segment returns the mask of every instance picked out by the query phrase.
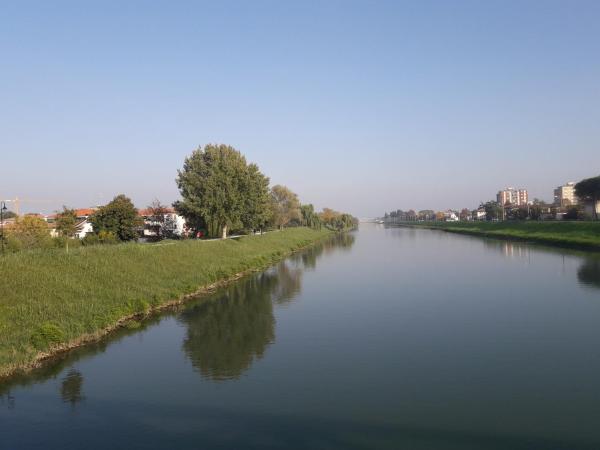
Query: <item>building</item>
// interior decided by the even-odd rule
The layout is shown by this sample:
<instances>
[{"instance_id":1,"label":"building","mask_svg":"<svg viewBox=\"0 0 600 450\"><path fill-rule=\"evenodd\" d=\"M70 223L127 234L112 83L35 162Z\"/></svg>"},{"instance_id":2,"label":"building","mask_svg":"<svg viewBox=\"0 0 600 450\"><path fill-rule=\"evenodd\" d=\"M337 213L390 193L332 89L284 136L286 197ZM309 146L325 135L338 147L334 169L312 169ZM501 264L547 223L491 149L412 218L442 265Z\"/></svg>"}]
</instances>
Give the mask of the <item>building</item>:
<instances>
[{"instance_id":1,"label":"building","mask_svg":"<svg viewBox=\"0 0 600 450\"><path fill-rule=\"evenodd\" d=\"M498 192L497 197L497 203L501 205L523 206L528 203L528 191L525 189L516 189L512 187L507 187L507 188Z\"/></svg>"},{"instance_id":2,"label":"building","mask_svg":"<svg viewBox=\"0 0 600 450\"><path fill-rule=\"evenodd\" d=\"M486 220L487 216L486 209L481 207L477 209L472 211L472 219L475 221L482 221Z\"/></svg>"},{"instance_id":3,"label":"building","mask_svg":"<svg viewBox=\"0 0 600 450\"><path fill-rule=\"evenodd\" d=\"M446 210L448 211L443 212L444 220L447 222L454 222L459 221L459 215L456 211L450 210Z\"/></svg>"},{"instance_id":4,"label":"building","mask_svg":"<svg viewBox=\"0 0 600 450\"><path fill-rule=\"evenodd\" d=\"M138 210L138 215L143 218L144 224L142 232L142 236L145 238L158 238L166 235L181 236L184 234L185 220L182 216L178 215L173 208L165 208L164 213L162 218L158 218L153 215L153 211L149 208Z\"/></svg>"},{"instance_id":5,"label":"building","mask_svg":"<svg viewBox=\"0 0 600 450\"><path fill-rule=\"evenodd\" d=\"M575 194L575 182L569 182L562 186L558 186L554 191L554 205L561 207L567 207L571 205L575 205L579 202Z\"/></svg>"},{"instance_id":6,"label":"building","mask_svg":"<svg viewBox=\"0 0 600 450\"><path fill-rule=\"evenodd\" d=\"M76 231L74 237L82 239L87 235L93 233L93 227L89 219L92 214L98 209L96 208L85 208L81 209L75 209L76 221L75 227ZM49 232L52 237L56 237L59 235L56 229L56 221L57 213L44 218L48 224Z\"/></svg>"}]
</instances>

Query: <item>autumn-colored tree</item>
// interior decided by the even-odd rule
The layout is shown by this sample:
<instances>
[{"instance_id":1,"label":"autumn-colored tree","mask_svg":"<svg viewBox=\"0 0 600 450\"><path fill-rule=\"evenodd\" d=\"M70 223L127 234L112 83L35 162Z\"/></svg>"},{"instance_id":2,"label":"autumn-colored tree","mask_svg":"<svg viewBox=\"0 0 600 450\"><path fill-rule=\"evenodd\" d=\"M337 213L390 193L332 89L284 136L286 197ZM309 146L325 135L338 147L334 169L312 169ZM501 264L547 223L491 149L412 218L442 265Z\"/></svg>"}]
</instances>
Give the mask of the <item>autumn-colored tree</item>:
<instances>
[{"instance_id":1,"label":"autumn-colored tree","mask_svg":"<svg viewBox=\"0 0 600 450\"><path fill-rule=\"evenodd\" d=\"M47 222L41 218L33 215L25 215L27 216L17 218L14 226L10 232L10 237L16 240L18 248L30 249L48 247L52 245L52 241L50 235Z\"/></svg>"}]
</instances>

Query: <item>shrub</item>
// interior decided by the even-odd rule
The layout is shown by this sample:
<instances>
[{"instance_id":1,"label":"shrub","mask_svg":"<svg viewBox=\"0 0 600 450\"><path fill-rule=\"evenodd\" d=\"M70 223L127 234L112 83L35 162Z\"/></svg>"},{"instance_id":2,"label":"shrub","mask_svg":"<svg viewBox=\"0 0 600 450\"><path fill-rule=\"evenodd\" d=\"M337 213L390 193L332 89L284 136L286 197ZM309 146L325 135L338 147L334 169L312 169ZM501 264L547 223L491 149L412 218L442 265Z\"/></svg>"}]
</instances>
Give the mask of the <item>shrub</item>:
<instances>
[{"instance_id":1,"label":"shrub","mask_svg":"<svg viewBox=\"0 0 600 450\"><path fill-rule=\"evenodd\" d=\"M34 347L39 350L42 350L54 345L58 344L64 340L64 333L60 327L53 323L47 322L40 325L38 329L34 331L31 337L31 342Z\"/></svg>"}]
</instances>

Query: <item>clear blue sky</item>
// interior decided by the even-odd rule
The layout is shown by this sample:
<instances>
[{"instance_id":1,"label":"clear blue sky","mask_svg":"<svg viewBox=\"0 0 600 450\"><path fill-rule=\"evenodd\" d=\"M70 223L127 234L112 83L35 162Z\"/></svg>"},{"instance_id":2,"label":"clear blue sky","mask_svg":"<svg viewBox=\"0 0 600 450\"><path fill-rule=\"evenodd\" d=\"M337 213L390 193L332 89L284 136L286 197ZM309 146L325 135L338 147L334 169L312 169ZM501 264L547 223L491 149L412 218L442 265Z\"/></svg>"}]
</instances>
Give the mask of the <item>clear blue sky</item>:
<instances>
[{"instance_id":1,"label":"clear blue sky","mask_svg":"<svg viewBox=\"0 0 600 450\"><path fill-rule=\"evenodd\" d=\"M301 200L370 217L392 209L431 209L474 207L508 185L528 188L531 195L550 200L556 184L600 174L600 1L361 1L256 1L227 2L108 2L3 2L0 18L0 104L0 198L19 197L34 201L23 205L27 210L53 211L63 205L83 207L107 201L120 192L131 196L139 207L156 198L171 203L178 195L174 180L185 156L202 143L228 143L241 151L276 183L286 184L300 195Z\"/></svg>"}]
</instances>

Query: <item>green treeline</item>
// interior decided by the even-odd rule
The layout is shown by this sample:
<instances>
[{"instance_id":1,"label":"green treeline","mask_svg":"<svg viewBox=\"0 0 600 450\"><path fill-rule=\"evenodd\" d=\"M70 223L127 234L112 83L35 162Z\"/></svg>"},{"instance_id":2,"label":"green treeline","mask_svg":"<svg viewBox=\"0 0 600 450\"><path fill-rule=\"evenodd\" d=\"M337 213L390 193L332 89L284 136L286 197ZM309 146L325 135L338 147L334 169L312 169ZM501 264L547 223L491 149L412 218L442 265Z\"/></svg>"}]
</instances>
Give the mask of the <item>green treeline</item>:
<instances>
[{"instance_id":1,"label":"green treeline","mask_svg":"<svg viewBox=\"0 0 600 450\"><path fill-rule=\"evenodd\" d=\"M306 226L318 229L324 226L333 230L343 230L352 228L358 225L356 219L347 214L336 213L326 207L321 213L316 213L312 204L302 205L296 194L285 186L276 185L269 189L269 178L262 174L256 164L248 163L243 155L232 147L224 145L207 145L203 148L199 148L186 158L182 169L178 171L177 183L182 199L174 203L175 209L184 217L192 232L203 231L210 237L226 237L228 233L245 233L267 229L277 228L282 229L289 226Z\"/></svg>"},{"instance_id":2,"label":"green treeline","mask_svg":"<svg viewBox=\"0 0 600 450\"><path fill-rule=\"evenodd\" d=\"M328 207L317 213L312 204L302 204L296 194L286 186L278 185L270 187L269 180L254 163L248 163L243 155L231 146L209 144L194 151L184 160L183 167L177 173L176 182L182 198L172 204L176 212L185 219L184 232L175 235L173 219L168 213L169 209L157 200L146 208L146 214L157 230L156 239L182 239L199 237L224 238L232 234L241 235L289 227L304 226L316 229L326 228L337 232L358 227L358 220L349 214L336 212ZM76 211L65 207L55 214L52 224L37 215L18 217L3 229L0 238L3 249L10 251L58 247L67 249L84 245L111 244L136 240L143 234L144 223L133 203L126 195L120 194L107 204L96 209L88 218L93 230L81 239L75 239L80 233ZM53 223L53 236L49 232Z\"/></svg>"}]
</instances>

